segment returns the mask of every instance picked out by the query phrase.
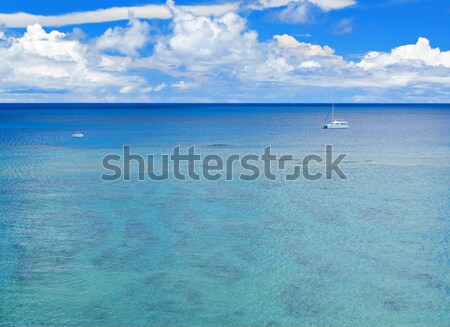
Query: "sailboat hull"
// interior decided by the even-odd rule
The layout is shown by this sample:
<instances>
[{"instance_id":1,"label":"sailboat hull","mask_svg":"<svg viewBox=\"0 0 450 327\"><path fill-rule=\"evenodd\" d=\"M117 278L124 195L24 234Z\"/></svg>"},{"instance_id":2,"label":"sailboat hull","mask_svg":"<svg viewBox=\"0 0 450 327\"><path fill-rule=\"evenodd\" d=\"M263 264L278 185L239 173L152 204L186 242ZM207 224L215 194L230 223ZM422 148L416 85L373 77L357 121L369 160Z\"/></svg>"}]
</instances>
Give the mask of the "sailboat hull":
<instances>
[{"instance_id":1,"label":"sailboat hull","mask_svg":"<svg viewBox=\"0 0 450 327\"><path fill-rule=\"evenodd\" d=\"M347 129L350 127L347 125L338 125L330 124L326 124L322 126L324 127L322 128L327 129Z\"/></svg>"}]
</instances>

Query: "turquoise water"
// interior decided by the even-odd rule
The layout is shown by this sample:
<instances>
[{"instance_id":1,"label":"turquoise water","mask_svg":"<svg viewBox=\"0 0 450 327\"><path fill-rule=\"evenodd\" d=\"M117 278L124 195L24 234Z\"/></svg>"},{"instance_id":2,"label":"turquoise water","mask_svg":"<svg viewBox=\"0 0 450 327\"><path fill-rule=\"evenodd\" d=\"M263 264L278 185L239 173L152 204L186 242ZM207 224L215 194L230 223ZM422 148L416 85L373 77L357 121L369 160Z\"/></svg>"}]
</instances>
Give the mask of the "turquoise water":
<instances>
[{"instance_id":1,"label":"turquoise water","mask_svg":"<svg viewBox=\"0 0 450 327\"><path fill-rule=\"evenodd\" d=\"M91 325L110 326L408 326L449 326L450 288L449 247L450 105L390 106L383 105L337 106L338 115L348 119L350 130L330 131L320 129L328 106L217 106L173 105L132 108L41 106L30 109L10 106L0 109L0 326L44 325L69 326ZM341 168L349 179L287 182L283 180L229 181L126 181L101 182L103 155L120 152L123 145L131 145L134 152L144 155L168 153L178 144L184 149L193 144L204 154L261 153L270 144L276 154L293 154L298 159L310 153L323 155L325 144L333 144L336 152L349 154ZM83 130L85 139L70 138L74 130Z\"/></svg>"}]
</instances>

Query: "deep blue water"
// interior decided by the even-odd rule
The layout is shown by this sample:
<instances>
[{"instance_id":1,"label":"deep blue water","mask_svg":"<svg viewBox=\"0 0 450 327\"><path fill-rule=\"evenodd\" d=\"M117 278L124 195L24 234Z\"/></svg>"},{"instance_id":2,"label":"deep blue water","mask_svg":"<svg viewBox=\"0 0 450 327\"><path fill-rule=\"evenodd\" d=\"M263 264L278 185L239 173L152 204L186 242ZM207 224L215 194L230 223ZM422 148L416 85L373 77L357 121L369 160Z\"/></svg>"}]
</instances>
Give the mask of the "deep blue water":
<instances>
[{"instance_id":1,"label":"deep blue water","mask_svg":"<svg viewBox=\"0 0 450 327\"><path fill-rule=\"evenodd\" d=\"M450 324L449 214L450 138L450 105L336 105L336 115L349 121L351 129L334 131L320 129L330 105L91 105L42 104L38 105L0 105L0 326L42 325L161 326L442 326ZM293 154L297 161L308 154L324 155L325 144L332 144L336 153L347 153L342 167L348 180L285 181L280 173L274 182L263 178L250 182L238 180L198 181L126 181L106 182L101 180L103 156L114 153L120 154L124 145L130 145L136 154L167 154L178 144L185 151L192 144L201 154L261 154L269 144L276 154ZM70 136L77 130L84 131L84 139L75 139Z\"/></svg>"}]
</instances>

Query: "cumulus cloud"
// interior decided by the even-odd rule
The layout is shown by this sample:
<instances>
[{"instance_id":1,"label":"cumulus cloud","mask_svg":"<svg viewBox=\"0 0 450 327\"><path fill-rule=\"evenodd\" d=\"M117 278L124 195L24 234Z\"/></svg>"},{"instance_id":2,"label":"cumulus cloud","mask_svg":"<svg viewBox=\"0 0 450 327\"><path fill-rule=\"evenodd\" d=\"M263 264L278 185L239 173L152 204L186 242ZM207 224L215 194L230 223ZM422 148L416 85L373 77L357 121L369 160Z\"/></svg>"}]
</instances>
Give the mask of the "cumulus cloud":
<instances>
[{"instance_id":1,"label":"cumulus cloud","mask_svg":"<svg viewBox=\"0 0 450 327\"><path fill-rule=\"evenodd\" d=\"M430 65L446 65L447 54L430 48L428 43L422 40L415 45L408 45L393 49L391 54L373 52L368 54L359 62L347 61L329 46L303 42L288 34L274 35L273 39L265 42L259 42L257 33L247 28L246 20L234 12L216 17L197 16L169 4L174 16L172 32L164 38L156 45L154 54L150 60L152 69L156 67L175 77L187 77L196 79L201 86L206 81L230 81L237 80L243 85L251 85L275 82L293 86L384 89L418 85L428 87L449 83L448 70L431 70ZM392 62L407 62L406 68L388 67ZM413 61L420 58L424 65L419 71ZM380 67L386 67L383 71Z\"/></svg>"},{"instance_id":2,"label":"cumulus cloud","mask_svg":"<svg viewBox=\"0 0 450 327\"><path fill-rule=\"evenodd\" d=\"M172 33L157 43L153 57L145 62L150 63L151 68L156 68L155 63L159 64L159 68L176 77L183 76L206 80L223 81L237 79L243 81L286 81L295 79L296 69L304 72L306 68L330 67L335 66L348 67L342 58L335 55L331 47L302 42L289 35L275 35L273 39L267 42L259 42L257 33L247 28L246 20L237 14L232 12L216 17L197 16L174 6L172 2L168 2L174 16Z\"/></svg>"},{"instance_id":3,"label":"cumulus cloud","mask_svg":"<svg viewBox=\"0 0 450 327\"><path fill-rule=\"evenodd\" d=\"M23 35L16 37L0 31L0 72L1 98L5 99L15 91L38 89L47 92L59 91L82 96L72 97L76 100L93 101L155 100L170 101L174 98L158 98L158 92L165 90L161 95L192 95L192 99L204 98L206 92L212 100L220 97L226 101L227 93L234 100L239 100L238 95L250 101L255 100L259 90L266 88L265 95L277 94L278 100L283 99L294 90L343 90L358 100L374 97L385 99L385 93L398 95L402 91L409 96L423 96L424 92L435 92L437 98L448 97L450 81L450 52L431 47L427 39L420 37L417 43L399 46L388 52L369 52L359 61L349 61L338 55L330 46L299 41L294 36L287 34L274 35L270 40L259 41L257 32L248 28L247 20L234 11L215 16L196 14L169 1L167 9L173 18L170 31L165 35L160 35L154 46L152 54L146 57L139 54L146 45L149 29L147 23L132 19L127 27L117 27L109 29L98 39L84 41L81 30L68 34L57 31L46 31L39 25L30 25ZM326 2L330 6L338 6L333 2ZM155 71L155 77L149 76Z\"/></svg>"},{"instance_id":4,"label":"cumulus cloud","mask_svg":"<svg viewBox=\"0 0 450 327\"><path fill-rule=\"evenodd\" d=\"M47 34L40 25L36 24L28 27L23 37L13 40L11 50L12 52L23 53L32 56L34 55L50 59L61 62L73 62L80 63L84 62L84 55L86 52L86 47L74 40L65 40L66 34L54 30Z\"/></svg>"},{"instance_id":5,"label":"cumulus cloud","mask_svg":"<svg viewBox=\"0 0 450 327\"><path fill-rule=\"evenodd\" d=\"M319 68L321 67L320 63L319 63L315 61L306 61L302 62L299 66L299 68Z\"/></svg>"},{"instance_id":6,"label":"cumulus cloud","mask_svg":"<svg viewBox=\"0 0 450 327\"><path fill-rule=\"evenodd\" d=\"M304 42L300 42L290 35L285 34L283 35L274 35L273 40L259 45L264 49L265 59L251 66L246 66L244 77L251 80L277 82L282 82L288 85L316 85L327 86L331 83L329 78L324 77L340 73L340 70L348 70L351 64L345 62L342 57L335 55L334 51L331 47L318 45ZM311 74L312 71L317 71L317 75Z\"/></svg>"},{"instance_id":7,"label":"cumulus cloud","mask_svg":"<svg viewBox=\"0 0 450 327\"><path fill-rule=\"evenodd\" d=\"M298 41L291 35L275 35L273 41L259 42L257 33L247 28L246 20L233 11L217 17L196 16L168 2L174 16L172 33L157 43L151 62L153 69L156 61L160 68L175 76L182 76L184 71L186 76L194 75L198 78L214 79L269 80L286 80L290 72L294 71L297 67L306 68L300 64L306 61L313 61L321 65L333 64L342 62L342 58L334 55L334 50L327 46L322 46Z\"/></svg>"},{"instance_id":8,"label":"cumulus cloud","mask_svg":"<svg viewBox=\"0 0 450 327\"><path fill-rule=\"evenodd\" d=\"M117 27L108 29L96 42L96 46L100 51L105 50L116 51L122 54L130 56L135 56L138 54L138 50L142 49L148 42L149 26L145 21L140 21L134 18L132 12L130 15L130 20L127 28Z\"/></svg>"},{"instance_id":9,"label":"cumulus cloud","mask_svg":"<svg viewBox=\"0 0 450 327\"><path fill-rule=\"evenodd\" d=\"M39 92L39 90L84 91L90 92L96 89L103 89L108 87L121 88L125 85L139 84L142 78L112 74L99 68L96 61L91 63L88 46L78 41L67 38L67 34L56 31L46 32L40 25L36 24L28 27L23 36L19 37L6 37L7 41L0 45L0 81L3 91L13 92L19 89L27 89Z\"/></svg>"},{"instance_id":10,"label":"cumulus cloud","mask_svg":"<svg viewBox=\"0 0 450 327\"><path fill-rule=\"evenodd\" d=\"M373 51L368 53L358 65L360 67L366 70L381 68L385 68L392 65L400 65L415 66L419 65L436 66L441 66L446 68L450 68L450 51L442 51L438 48L431 48L429 40L420 36L416 44L405 45L392 49L390 53L377 52Z\"/></svg>"},{"instance_id":11,"label":"cumulus cloud","mask_svg":"<svg viewBox=\"0 0 450 327\"><path fill-rule=\"evenodd\" d=\"M328 46L322 46L309 43L301 42L297 41L294 37L290 35L285 34L283 35L274 35L273 39L274 38L277 42L277 46L281 48L290 49L302 55L309 56L330 56L334 54L334 50Z\"/></svg>"},{"instance_id":12,"label":"cumulus cloud","mask_svg":"<svg viewBox=\"0 0 450 327\"><path fill-rule=\"evenodd\" d=\"M176 66L185 70L201 72L213 69L218 72L232 70L230 66L238 66L243 62L251 62L257 59L258 53L257 33L253 31L248 31L246 27L246 20L232 11L220 16L211 17L207 16L197 16L181 8L176 7L169 1L169 7L173 13L173 31L170 35L162 39L156 44L153 59L160 64L166 64L172 67Z\"/></svg>"}]
</instances>

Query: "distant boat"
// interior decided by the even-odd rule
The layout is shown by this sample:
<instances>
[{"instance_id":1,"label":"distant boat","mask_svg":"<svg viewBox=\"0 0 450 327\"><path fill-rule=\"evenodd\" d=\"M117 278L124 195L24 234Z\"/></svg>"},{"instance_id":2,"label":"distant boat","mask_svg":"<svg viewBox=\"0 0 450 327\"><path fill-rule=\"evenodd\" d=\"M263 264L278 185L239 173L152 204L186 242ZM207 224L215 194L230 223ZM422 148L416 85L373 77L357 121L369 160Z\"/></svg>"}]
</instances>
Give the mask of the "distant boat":
<instances>
[{"instance_id":1,"label":"distant boat","mask_svg":"<svg viewBox=\"0 0 450 327\"><path fill-rule=\"evenodd\" d=\"M323 128L326 129L348 129L349 127L348 122L344 120L336 119L334 119L334 104L332 105L331 114L331 122L329 123L324 123ZM326 121L329 115L329 112L325 120Z\"/></svg>"},{"instance_id":2,"label":"distant boat","mask_svg":"<svg viewBox=\"0 0 450 327\"><path fill-rule=\"evenodd\" d=\"M84 136L84 134L80 131L78 131L72 134L73 139L74 138L83 138Z\"/></svg>"}]
</instances>

